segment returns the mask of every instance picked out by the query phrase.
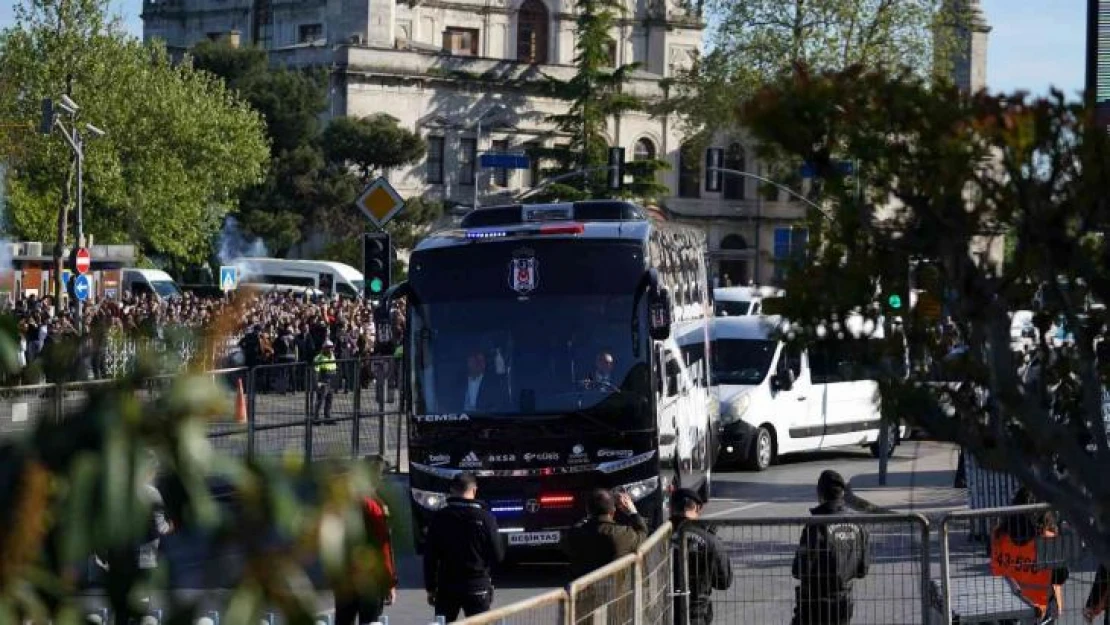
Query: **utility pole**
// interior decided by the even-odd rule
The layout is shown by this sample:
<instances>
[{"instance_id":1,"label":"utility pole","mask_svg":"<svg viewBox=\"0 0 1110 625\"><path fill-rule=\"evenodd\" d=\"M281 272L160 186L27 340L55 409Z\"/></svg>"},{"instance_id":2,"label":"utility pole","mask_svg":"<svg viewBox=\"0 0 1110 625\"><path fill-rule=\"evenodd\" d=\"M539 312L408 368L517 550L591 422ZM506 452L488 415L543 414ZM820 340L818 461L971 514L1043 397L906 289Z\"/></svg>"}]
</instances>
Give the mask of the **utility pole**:
<instances>
[{"instance_id":1,"label":"utility pole","mask_svg":"<svg viewBox=\"0 0 1110 625\"><path fill-rule=\"evenodd\" d=\"M47 135L56 129L64 137L74 153L76 176L76 248L81 248L85 246L83 218L83 200L84 138L78 126L77 120L80 108L68 95L63 95L57 102L47 99L43 101L43 110L41 132ZM56 304L56 313L61 315L61 284L64 267L63 253L65 244L68 202L63 202L59 217L57 244L55 250L55 260L56 280L55 284ZM80 298L74 297L76 301L76 326L79 334L84 334L83 302ZM105 132L90 124L85 124L85 129L95 137L103 136ZM69 128L56 116L59 110L70 117L71 126Z\"/></svg>"}]
</instances>

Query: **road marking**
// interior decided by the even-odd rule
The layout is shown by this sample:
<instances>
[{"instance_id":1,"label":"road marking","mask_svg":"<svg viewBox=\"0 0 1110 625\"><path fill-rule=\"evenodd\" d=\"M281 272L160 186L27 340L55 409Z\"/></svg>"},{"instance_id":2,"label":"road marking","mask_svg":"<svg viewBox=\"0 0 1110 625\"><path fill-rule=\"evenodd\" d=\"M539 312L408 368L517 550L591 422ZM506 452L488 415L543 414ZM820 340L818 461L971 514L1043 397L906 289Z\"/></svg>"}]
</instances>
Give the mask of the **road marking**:
<instances>
[{"instance_id":1,"label":"road marking","mask_svg":"<svg viewBox=\"0 0 1110 625\"><path fill-rule=\"evenodd\" d=\"M756 503L752 503L708 514L704 514L701 518L713 518L735 512L739 512L751 509L765 505L765 502L758 502Z\"/></svg>"}]
</instances>

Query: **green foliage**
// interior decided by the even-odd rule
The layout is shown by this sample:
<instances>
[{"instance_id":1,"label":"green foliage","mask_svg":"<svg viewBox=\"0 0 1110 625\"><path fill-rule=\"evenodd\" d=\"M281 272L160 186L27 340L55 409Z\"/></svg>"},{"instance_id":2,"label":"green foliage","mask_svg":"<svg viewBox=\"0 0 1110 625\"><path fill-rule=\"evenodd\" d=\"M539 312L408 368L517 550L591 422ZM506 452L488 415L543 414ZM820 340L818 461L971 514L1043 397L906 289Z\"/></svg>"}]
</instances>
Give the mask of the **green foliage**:
<instances>
[{"instance_id":1,"label":"green foliage","mask_svg":"<svg viewBox=\"0 0 1110 625\"><path fill-rule=\"evenodd\" d=\"M240 223L246 234L263 238L270 253L283 255L313 232L324 232L332 238L320 256L360 267L360 239L350 234L364 231L367 221L352 204L365 184L386 170L418 162L425 155L426 145L418 135L400 126L397 119L383 114L360 119L339 117L321 127L319 119L327 110L327 75L321 71L298 71L269 68L265 52L256 48L235 48L224 42L201 42L192 51L196 64L222 78L265 117L273 148L271 169L263 183L244 192L241 199ZM415 211L399 221L417 229L423 224L408 221L424 212Z\"/></svg>"},{"instance_id":2,"label":"green foliage","mask_svg":"<svg viewBox=\"0 0 1110 625\"><path fill-rule=\"evenodd\" d=\"M956 44L956 28L967 23L967 13L950 0L824 0L816 3L799 0L709 0L708 13L718 23L711 36L706 57L677 81L673 105L693 129L730 127L742 123L736 116L736 103L751 96L765 84L791 72L799 63L816 71L841 70L857 65L886 70L911 68L921 76L946 75L949 64L945 62Z\"/></svg>"},{"instance_id":3,"label":"green foliage","mask_svg":"<svg viewBox=\"0 0 1110 625\"><path fill-rule=\"evenodd\" d=\"M87 230L103 243L138 243L144 252L193 262L206 257L211 234L217 229L224 215L235 208L239 190L261 179L267 147L260 118L209 75L194 71L188 63L175 66L160 45L143 45L103 18L106 2L99 0L70 1L37 0L17 5L17 25L5 32L0 43L0 83L21 85L19 92L5 92L0 103L0 119L38 127L42 98L56 98L70 87L72 98L81 105L80 123L90 122L108 132L104 138L88 138L86 150L85 210ZM18 168L10 174L8 227L14 235L30 240L50 241L56 239L56 220L71 167L71 150L56 132L48 137L27 134Z\"/></svg>"},{"instance_id":4,"label":"green foliage","mask_svg":"<svg viewBox=\"0 0 1110 625\"><path fill-rule=\"evenodd\" d=\"M432 224L442 219L444 215L443 205L438 202L429 201L419 197L408 199L401 213L386 225L385 230L390 233L392 244L396 250L411 250ZM336 238L319 254L319 258L343 262L361 270L362 260L361 237L351 236L352 232L364 232L368 230L366 218L354 207L333 216L331 224L339 232L344 232L345 236ZM407 265L402 258L395 257L392 274L395 282L405 279L407 275Z\"/></svg>"},{"instance_id":5,"label":"green foliage","mask_svg":"<svg viewBox=\"0 0 1110 625\"><path fill-rule=\"evenodd\" d=\"M364 183L369 183L374 175L385 170L415 163L423 159L427 146L420 136L401 127L398 119L386 114L376 114L365 118L344 117L333 120L324 131L321 141L326 158L334 165L353 166L358 170L359 176Z\"/></svg>"},{"instance_id":6,"label":"green foliage","mask_svg":"<svg viewBox=\"0 0 1110 625\"><path fill-rule=\"evenodd\" d=\"M626 10L621 0L576 0L576 75L565 81L548 77L545 87L545 94L570 103L566 113L547 117L569 141L551 148L534 148L530 156L552 165L541 170L546 179L581 170L603 168L607 165L608 140L606 134L609 120L629 112L646 110L647 104L639 98L623 91L639 64L628 64L613 68L610 62L610 49L617 44L611 35ZM607 188L605 171L553 184L536 194L535 200L577 200L592 197L609 197L614 193ZM663 161L644 161L628 167L628 173L635 175L635 182L627 187L622 195L650 199L666 194L667 188L656 181L656 172L666 167Z\"/></svg>"},{"instance_id":7,"label":"green foliage","mask_svg":"<svg viewBox=\"0 0 1110 625\"><path fill-rule=\"evenodd\" d=\"M217 453L206 438L211 423L225 432L232 413L232 392L209 375L190 374L156 385L162 392L153 395L144 377L155 370L141 367L133 376L109 383L90 385L85 402L66 401L67 413L52 412L64 402L45 402L46 412L34 415L33 428L23 436L8 436L0 446L0 477L7 486L0 497L0 621L79 622L84 608L76 577L94 554L109 566L103 573L105 593L117 622L134 622L146 612L138 598L164 586L165 565L149 580L136 568L136 547L150 540L152 509L143 487L155 478L174 532L201 533L211 538L214 549L241 552L246 563L237 587L229 589L221 621L235 623L259 622L264 610L276 610L289 623L313 623L318 599L305 570L314 563L320 563L330 587L350 591L372 587L374 572L364 565L373 549L364 531L362 501L373 489L389 501L392 495L362 463L316 463L306 467L299 462L245 461ZM205 607L179 595L168 595L164 622L193 622ZM12 371L11 319L2 320L0 357L5 373ZM214 479L232 487L236 505L217 502L209 488ZM404 544L406 537L395 533L394 540Z\"/></svg>"},{"instance_id":8,"label":"green foliage","mask_svg":"<svg viewBox=\"0 0 1110 625\"><path fill-rule=\"evenodd\" d=\"M1103 561L1110 561L1109 500L1110 451L1102 408L1102 388L1110 378L1110 360L1103 346L1107 311L1089 304L1110 299L1110 247L1104 237L1110 226L1110 138L1091 112L1057 92L1035 101L1022 94L969 96L911 75L892 76L851 67L840 73L811 73L803 69L762 89L740 112L771 157L811 161L818 170L816 193L828 210L809 214L810 254L806 263L795 266L787 281L783 312L795 322L794 339L811 342L820 323L828 326L852 312L875 316L877 294L911 272L910 258L920 301L899 319L913 365L908 376L886 375L881 382L883 417L915 423L974 452L983 464L1015 474L1040 497L1061 510ZM1034 310L1038 336L1027 345L1033 363L1026 367L1011 338L1011 312ZM836 172L835 159L864 163L865 194ZM1072 346L1054 346L1052 324L1061 324L1076 337ZM930 298L943 304L944 324L921 302ZM1002 238L1012 239L1005 264L989 261L1006 247Z\"/></svg>"}]
</instances>

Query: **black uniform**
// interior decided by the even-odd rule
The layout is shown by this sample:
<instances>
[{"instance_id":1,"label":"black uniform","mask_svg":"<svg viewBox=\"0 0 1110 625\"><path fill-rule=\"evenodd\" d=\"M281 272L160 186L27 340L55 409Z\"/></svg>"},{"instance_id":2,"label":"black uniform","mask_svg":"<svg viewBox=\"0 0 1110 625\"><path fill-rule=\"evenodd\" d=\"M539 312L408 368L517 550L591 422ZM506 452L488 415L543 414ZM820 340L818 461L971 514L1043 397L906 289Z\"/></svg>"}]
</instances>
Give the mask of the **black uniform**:
<instances>
[{"instance_id":1,"label":"black uniform","mask_svg":"<svg viewBox=\"0 0 1110 625\"><path fill-rule=\"evenodd\" d=\"M707 625L712 622L713 609L710 597L713 589L727 590L733 582L731 565L726 551L714 532L696 521L689 520L682 515L671 518L674 529L674 561L680 564L682 552L682 541L685 540L688 557L685 568L689 583L689 621L685 619L684 596L675 596L674 621L677 625ZM674 588L687 590L683 576L683 567L677 565L674 569Z\"/></svg>"},{"instance_id":2,"label":"black uniform","mask_svg":"<svg viewBox=\"0 0 1110 625\"><path fill-rule=\"evenodd\" d=\"M446 506L435 515L428 528L424 557L424 574L426 590L434 599L436 616L445 616L447 623L455 620L461 609L468 617L488 610L492 600L493 589L490 569L504 558L504 548L495 519L480 502L459 497L449 497Z\"/></svg>"},{"instance_id":3,"label":"black uniform","mask_svg":"<svg viewBox=\"0 0 1110 625\"><path fill-rule=\"evenodd\" d=\"M792 566L792 575L800 581L796 591L795 610L792 625L846 625L850 622L854 608L851 596L853 580L865 577L868 571L870 558L867 532L860 525L843 523L812 523L804 528ZM812 515L842 515L851 513L842 499L827 502L811 510Z\"/></svg>"},{"instance_id":4,"label":"black uniform","mask_svg":"<svg viewBox=\"0 0 1110 625\"><path fill-rule=\"evenodd\" d=\"M621 522L591 518L579 522L568 532L566 546L571 559L571 571L573 579L582 576L623 556L633 553L647 539L648 529L645 520L638 514L628 516L617 514L622 517Z\"/></svg>"}]
</instances>

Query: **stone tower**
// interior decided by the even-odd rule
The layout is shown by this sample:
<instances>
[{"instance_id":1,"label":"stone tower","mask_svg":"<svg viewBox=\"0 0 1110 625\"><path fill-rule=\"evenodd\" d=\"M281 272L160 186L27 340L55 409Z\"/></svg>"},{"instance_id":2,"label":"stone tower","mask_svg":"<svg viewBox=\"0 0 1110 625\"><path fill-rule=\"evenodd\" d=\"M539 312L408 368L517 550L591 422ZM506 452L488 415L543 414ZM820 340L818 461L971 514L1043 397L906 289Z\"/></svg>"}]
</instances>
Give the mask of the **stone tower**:
<instances>
[{"instance_id":1,"label":"stone tower","mask_svg":"<svg viewBox=\"0 0 1110 625\"><path fill-rule=\"evenodd\" d=\"M956 86L966 92L976 92L987 87L986 77L989 34L991 29L983 13L979 0L950 0L949 7L954 18L951 22L955 31L955 48L952 52L950 67L952 73L951 77Z\"/></svg>"}]
</instances>

